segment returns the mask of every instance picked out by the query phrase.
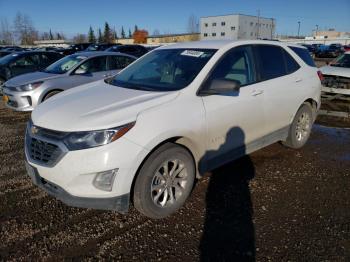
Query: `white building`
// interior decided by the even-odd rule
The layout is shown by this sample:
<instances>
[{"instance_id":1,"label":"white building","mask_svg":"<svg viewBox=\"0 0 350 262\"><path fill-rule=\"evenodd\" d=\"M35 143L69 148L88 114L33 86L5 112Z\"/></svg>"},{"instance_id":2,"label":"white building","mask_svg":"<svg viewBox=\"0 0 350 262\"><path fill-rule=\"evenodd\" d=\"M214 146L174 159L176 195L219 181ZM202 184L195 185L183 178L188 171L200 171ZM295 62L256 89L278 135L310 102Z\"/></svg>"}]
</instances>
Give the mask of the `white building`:
<instances>
[{"instance_id":1,"label":"white building","mask_svg":"<svg viewBox=\"0 0 350 262\"><path fill-rule=\"evenodd\" d=\"M276 24L276 20L272 18L266 18L262 17L238 14L232 14L229 15L201 17L200 21L201 37L202 40L210 40L231 39L235 40L242 39L272 39L274 36Z\"/></svg>"}]
</instances>

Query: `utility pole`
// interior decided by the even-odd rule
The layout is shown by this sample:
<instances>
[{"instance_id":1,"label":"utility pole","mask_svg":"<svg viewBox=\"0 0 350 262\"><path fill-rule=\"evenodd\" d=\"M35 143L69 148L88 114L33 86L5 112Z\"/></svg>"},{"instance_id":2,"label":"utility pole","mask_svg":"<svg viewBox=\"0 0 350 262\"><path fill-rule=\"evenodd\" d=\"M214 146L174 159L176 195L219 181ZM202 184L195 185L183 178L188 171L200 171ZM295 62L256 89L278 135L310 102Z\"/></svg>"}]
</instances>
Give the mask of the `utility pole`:
<instances>
[{"instance_id":1,"label":"utility pole","mask_svg":"<svg viewBox=\"0 0 350 262\"><path fill-rule=\"evenodd\" d=\"M258 12L258 23L257 27L258 25L257 32L257 39L259 39L260 35L259 37L260 33L260 9L256 12Z\"/></svg>"},{"instance_id":2,"label":"utility pole","mask_svg":"<svg viewBox=\"0 0 350 262\"><path fill-rule=\"evenodd\" d=\"M317 24L316 26L316 30L315 37L317 37L318 30L319 26Z\"/></svg>"},{"instance_id":3,"label":"utility pole","mask_svg":"<svg viewBox=\"0 0 350 262\"><path fill-rule=\"evenodd\" d=\"M301 22L299 20L298 23L298 39L300 35L300 26Z\"/></svg>"}]
</instances>

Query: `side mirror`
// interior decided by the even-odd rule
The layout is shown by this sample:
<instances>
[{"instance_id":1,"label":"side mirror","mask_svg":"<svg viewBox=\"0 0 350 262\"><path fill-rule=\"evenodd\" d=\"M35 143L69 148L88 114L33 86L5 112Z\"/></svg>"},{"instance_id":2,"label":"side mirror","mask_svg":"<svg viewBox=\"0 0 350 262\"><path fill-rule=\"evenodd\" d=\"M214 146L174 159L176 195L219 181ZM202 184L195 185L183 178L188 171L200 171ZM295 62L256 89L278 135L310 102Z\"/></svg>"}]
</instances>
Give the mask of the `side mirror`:
<instances>
[{"instance_id":1,"label":"side mirror","mask_svg":"<svg viewBox=\"0 0 350 262\"><path fill-rule=\"evenodd\" d=\"M202 95L237 95L237 92L239 92L241 85L240 87L240 82L236 80L218 79L214 79L199 93Z\"/></svg>"},{"instance_id":2,"label":"side mirror","mask_svg":"<svg viewBox=\"0 0 350 262\"><path fill-rule=\"evenodd\" d=\"M88 73L86 69L78 68L75 72L74 74L79 75L84 75Z\"/></svg>"}]
</instances>

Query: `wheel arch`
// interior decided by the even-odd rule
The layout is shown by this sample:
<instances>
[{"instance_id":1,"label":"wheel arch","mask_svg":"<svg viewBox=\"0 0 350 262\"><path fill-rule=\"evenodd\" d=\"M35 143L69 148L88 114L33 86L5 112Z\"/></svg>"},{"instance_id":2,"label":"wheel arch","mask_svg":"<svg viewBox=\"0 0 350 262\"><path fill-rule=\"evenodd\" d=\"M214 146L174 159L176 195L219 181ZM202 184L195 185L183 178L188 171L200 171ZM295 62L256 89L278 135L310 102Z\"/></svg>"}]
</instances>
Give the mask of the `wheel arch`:
<instances>
[{"instance_id":1,"label":"wheel arch","mask_svg":"<svg viewBox=\"0 0 350 262\"><path fill-rule=\"evenodd\" d=\"M40 104L41 103L45 100L46 96L52 92L59 91L57 92L61 92L65 91L63 89L55 88L54 89L46 90L48 91L44 92L40 100Z\"/></svg>"},{"instance_id":2,"label":"wheel arch","mask_svg":"<svg viewBox=\"0 0 350 262\"><path fill-rule=\"evenodd\" d=\"M133 178L130 190L130 199L132 203L133 201L133 195L132 193L134 190L136 180L142 167L147 160L152 154L155 151L164 144L169 143L175 144L182 147L183 148L191 155L193 162L195 166L196 178L201 178L200 174L198 170L199 156L198 150L195 149L195 146L193 142L188 138L181 136L174 136L166 139L160 142L155 146L152 149L144 158L141 162L137 169Z\"/></svg>"}]
</instances>

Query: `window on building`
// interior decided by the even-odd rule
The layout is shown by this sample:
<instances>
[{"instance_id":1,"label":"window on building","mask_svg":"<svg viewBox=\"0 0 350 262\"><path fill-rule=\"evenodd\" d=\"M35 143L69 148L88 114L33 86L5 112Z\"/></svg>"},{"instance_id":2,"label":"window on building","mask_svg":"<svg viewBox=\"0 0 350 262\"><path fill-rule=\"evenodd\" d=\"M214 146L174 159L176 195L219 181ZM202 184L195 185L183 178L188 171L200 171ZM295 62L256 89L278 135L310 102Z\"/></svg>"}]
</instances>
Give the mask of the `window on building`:
<instances>
[{"instance_id":1,"label":"window on building","mask_svg":"<svg viewBox=\"0 0 350 262\"><path fill-rule=\"evenodd\" d=\"M216 35L216 33L212 33L212 36L215 37Z\"/></svg>"},{"instance_id":2,"label":"window on building","mask_svg":"<svg viewBox=\"0 0 350 262\"><path fill-rule=\"evenodd\" d=\"M251 32L250 35L253 36L253 32Z\"/></svg>"},{"instance_id":3,"label":"window on building","mask_svg":"<svg viewBox=\"0 0 350 262\"><path fill-rule=\"evenodd\" d=\"M209 35L206 33L204 33L204 37L207 37Z\"/></svg>"},{"instance_id":4,"label":"window on building","mask_svg":"<svg viewBox=\"0 0 350 262\"><path fill-rule=\"evenodd\" d=\"M235 26L232 26L231 29L233 31L236 29Z\"/></svg>"},{"instance_id":5,"label":"window on building","mask_svg":"<svg viewBox=\"0 0 350 262\"><path fill-rule=\"evenodd\" d=\"M208 23L205 23L204 26L207 27L208 27Z\"/></svg>"},{"instance_id":6,"label":"window on building","mask_svg":"<svg viewBox=\"0 0 350 262\"><path fill-rule=\"evenodd\" d=\"M213 24L212 22L212 26L216 26L216 25L215 21Z\"/></svg>"},{"instance_id":7,"label":"window on building","mask_svg":"<svg viewBox=\"0 0 350 262\"><path fill-rule=\"evenodd\" d=\"M221 36L225 36L225 32L221 32Z\"/></svg>"},{"instance_id":8,"label":"window on building","mask_svg":"<svg viewBox=\"0 0 350 262\"><path fill-rule=\"evenodd\" d=\"M250 24L252 27L254 23L252 22Z\"/></svg>"},{"instance_id":9,"label":"window on building","mask_svg":"<svg viewBox=\"0 0 350 262\"><path fill-rule=\"evenodd\" d=\"M221 25L224 26L225 26L226 23L225 22L221 22Z\"/></svg>"}]
</instances>

